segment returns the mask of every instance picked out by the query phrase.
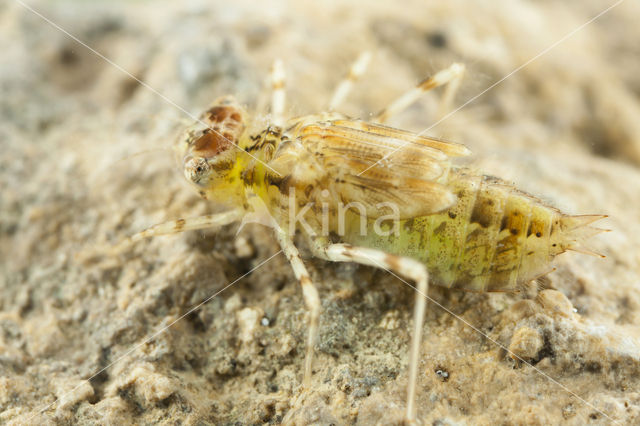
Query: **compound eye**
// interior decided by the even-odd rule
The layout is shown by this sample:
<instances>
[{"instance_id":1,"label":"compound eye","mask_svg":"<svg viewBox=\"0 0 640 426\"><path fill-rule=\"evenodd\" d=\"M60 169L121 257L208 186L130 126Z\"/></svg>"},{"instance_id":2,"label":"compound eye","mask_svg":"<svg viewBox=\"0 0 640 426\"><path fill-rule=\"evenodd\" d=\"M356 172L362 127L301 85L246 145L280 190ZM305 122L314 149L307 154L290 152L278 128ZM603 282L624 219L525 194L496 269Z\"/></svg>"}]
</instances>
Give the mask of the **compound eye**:
<instances>
[{"instance_id":1,"label":"compound eye","mask_svg":"<svg viewBox=\"0 0 640 426\"><path fill-rule=\"evenodd\" d=\"M197 184L203 184L210 170L210 167L206 159L202 158L190 158L185 161L184 170L185 177L189 180Z\"/></svg>"}]
</instances>

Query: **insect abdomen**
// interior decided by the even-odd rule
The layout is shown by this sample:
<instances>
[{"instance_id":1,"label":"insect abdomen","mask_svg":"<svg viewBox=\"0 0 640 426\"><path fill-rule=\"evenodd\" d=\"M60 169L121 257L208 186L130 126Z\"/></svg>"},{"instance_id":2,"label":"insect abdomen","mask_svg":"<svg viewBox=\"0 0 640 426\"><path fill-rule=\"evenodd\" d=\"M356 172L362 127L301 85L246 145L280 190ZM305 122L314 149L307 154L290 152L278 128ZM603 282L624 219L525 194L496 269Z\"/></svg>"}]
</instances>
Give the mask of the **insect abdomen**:
<instances>
[{"instance_id":1,"label":"insect abdomen","mask_svg":"<svg viewBox=\"0 0 640 426\"><path fill-rule=\"evenodd\" d=\"M475 291L513 291L523 284L550 270L549 263L556 255L570 249L579 250L579 241L601 230L585 226L603 216L575 216L565 215L555 208L545 205L538 199L514 188L499 179L487 176L474 176L463 169L452 173L448 185L458 194L458 201L455 206L440 214L430 216L425 223L425 251L422 257L432 273L435 282L443 286Z\"/></svg>"},{"instance_id":2,"label":"insect abdomen","mask_svg":"<svg viewBox=\"0 0 640 426\"><path fill-rule=\"evenodd\" d=\"M435 280L442 286L477 291L507 291L517 289L521 283L529 281L545 271L550 260L549 242L551 223L562 214L555 209L543 205L536 199L511 187L498 179L486 176L475 176L463 170L452 174L448 185L457 192L458 203L446 212L430 217L431 230L424 229L431 241L428 245L424 260L431 270Z\"/></svg>"},{"instance_id":3,"label":"insect abdomen","mask_svg":"<svg viewBox=\"0 0 640 426\"><path fill-rule=\"evenodd\" d=\"M446 185L458 196L457 204L441 213L401 221L398 235L378 236L370 225L366 236L357 236L357 227L347 232L345 240L353 244L364 245L400 255L410 256L423 261L427 266L433 283L445 287L476 291L513 291L523 284L550 270L549 263L554 256L570 249L576 250L580 241L601 230L585 226L603 216L568 216L496 178L475 175L463 169L453 170Z\"/></svg>"}]
</instances>

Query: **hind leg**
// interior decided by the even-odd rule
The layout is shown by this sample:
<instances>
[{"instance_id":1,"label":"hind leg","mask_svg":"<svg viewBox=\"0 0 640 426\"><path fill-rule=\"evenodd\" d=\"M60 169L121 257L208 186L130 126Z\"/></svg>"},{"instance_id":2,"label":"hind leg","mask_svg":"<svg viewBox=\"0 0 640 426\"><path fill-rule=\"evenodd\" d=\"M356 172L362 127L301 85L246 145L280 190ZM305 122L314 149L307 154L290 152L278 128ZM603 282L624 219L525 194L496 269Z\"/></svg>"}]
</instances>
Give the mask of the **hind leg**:
<instances>
[{"instance_id":1,"label":"hind leg","mask_svg":"<svg viewBox=\"0 0 640 426\"><path fill-rule=\"evenodd\" d=\"M285 87L285 75L284 66L282 60L276 59L273 64L271 71L271 87L272 91L271 108L272 123L277 126L281 127L284 123L284 111L286 98Z\"/></svg>"},{"instance_id":2,"label":"hind leg","mask_svg":"<svg viewBox=\"0 0 640 426\"><path fill-rule=\"evenodd\" d=\"M360 54L360 55L350 68L348 73L342 81L337 86L332 96L329 106L329 111L334 111L341 105L348 95L354 84L362 75L366 70L371 59L371 52L365 51Z\"/></svg>"},{"instance_id":3,"label":"hind leg","mask_svg":"<svg viewBox=\"0 0 640 426\"><path fill-rule=\"evenodd\" d=\"M354 262L384 269L395 275L399 275L415 282L416 286L413 331L410 353L409 381L407 391L407 402L405 418L409 422L413 422L415 418L415 403L418 369L423 326L428 288L428 274L425 265L414 259L390 254L379 250L363 247L359 247L346 244L330 244L317 238L311 245L315 255L330 261L343 262Z\"/></svg>"},{"instance_id":4,"label":"hind leg","mask_svg":"<svg viewBox=\"0 0 640 426\"><path fill-rule=\"evenodd\" d=\"M286 99L285 86L285 76L283 63L280 59L276 59L272 65L269 75L265 78L256 101L255 110L260 115L266 115L270 113L270 123L280 127L284 122L284 111Z\"/></svg>"},{"instance_id":5,"label":"hind leg","mask_svg":"<svg viewBox=\"0 0 640 426\"><path fill-rule=\"evenodd\" d=\"M441 101L440 108L440 114L443 115L449 107L462 79L465 68L463 64L455 63L449 67L422 81L415 87L406 92L392 102L389 106L378 113L374 120L375 122L382 123L401 112L415 102L426 92L440 86L447 85L447 87Z\"/></svg>"}]
</instances>

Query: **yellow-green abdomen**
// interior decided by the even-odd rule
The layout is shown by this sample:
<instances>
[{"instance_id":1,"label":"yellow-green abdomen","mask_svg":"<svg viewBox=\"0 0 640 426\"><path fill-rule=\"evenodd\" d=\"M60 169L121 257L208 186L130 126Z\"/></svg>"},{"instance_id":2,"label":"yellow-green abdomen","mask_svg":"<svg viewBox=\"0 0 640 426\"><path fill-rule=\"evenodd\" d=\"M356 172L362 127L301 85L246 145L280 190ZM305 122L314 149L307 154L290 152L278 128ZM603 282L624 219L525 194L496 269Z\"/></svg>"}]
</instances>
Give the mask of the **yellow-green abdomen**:
<instances>
[{"instance_id":1,"label":"yellow-green abdomen","mask_svg":"<svg viewBox=\"0 0 640 426\"><path fill-rule=\"evenodd\" d=\"M554 256L570 248L572 230L562 226L575 216L566 216L554 208L544 205L538 200L493 177L473 175L464 169L452 170L447 186L458 196L457 204L441 213L401 221L397 235L385 236L375 232L372 225L374 221L370 219L367 235L359 235L357 218L347 224L347 230L344 240L355 245L363 245L396 254L415 258L425 263L433 283L441 286L476 291L510 291L550 270L549 263ZM392 231L392 225L388 224L383 230Z\"/></svg>"}]
</instances>

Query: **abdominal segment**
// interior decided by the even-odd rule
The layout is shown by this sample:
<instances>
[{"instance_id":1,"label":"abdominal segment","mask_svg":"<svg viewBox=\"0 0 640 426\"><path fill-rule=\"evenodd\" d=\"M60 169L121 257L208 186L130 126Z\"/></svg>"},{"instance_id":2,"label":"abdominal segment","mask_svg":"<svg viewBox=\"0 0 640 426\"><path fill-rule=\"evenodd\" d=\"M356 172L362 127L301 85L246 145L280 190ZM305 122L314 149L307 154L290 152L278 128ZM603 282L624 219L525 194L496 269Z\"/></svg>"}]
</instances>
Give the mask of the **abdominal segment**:
<instances>
[{"instance_id":1,"label":"abdominal segment","mask_svg":"<svg viewBox=\"0 0 640 426\"><path fill-rule=\"evenodd\" d=\"M548 265L555 254L559 254L562 250L550 251L552 224L565 216L556 209L543 204L536 198L520 191L500 180L492 177L476 175L464 169L456 169L449 176L447 185L456 195L458 199L455 205L441 213L400 221L397 234L383 235L373 229L373 220L368 220L367 235L359 235L360 218L354 214L348 218L346 231L343 240L355 245L363 245L395 254L416 258L426 264L432 283L440 286L475 291L512 291L550 269ZM391 231L391 225L387 223L387 229Z\"/></svg>"}]
</instances>

